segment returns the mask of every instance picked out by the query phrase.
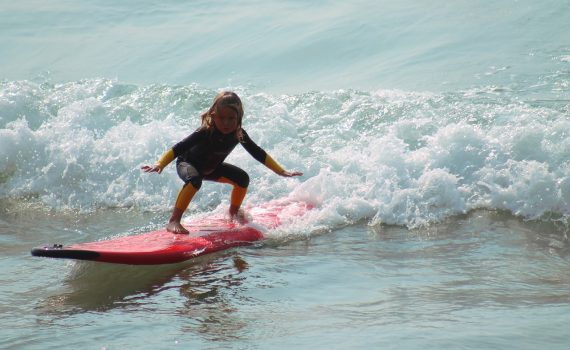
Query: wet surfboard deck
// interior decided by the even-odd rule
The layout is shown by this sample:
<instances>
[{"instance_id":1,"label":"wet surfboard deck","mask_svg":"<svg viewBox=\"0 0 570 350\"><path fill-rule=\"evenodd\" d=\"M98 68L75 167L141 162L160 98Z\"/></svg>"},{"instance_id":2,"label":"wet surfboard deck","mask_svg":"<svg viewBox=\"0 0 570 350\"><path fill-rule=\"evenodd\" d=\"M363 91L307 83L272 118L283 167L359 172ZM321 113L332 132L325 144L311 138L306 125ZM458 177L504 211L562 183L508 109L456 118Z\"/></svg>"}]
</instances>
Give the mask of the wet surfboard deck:
<instances>
[{"instance_id":1,"label":"wet surfboard deck","mask_svg":"<svg viewBox=\"0 0 570 350\"><path fill-rule=\"evenodd\" d=\"M200 256L236 247L252 244L265 238L265 233L280 226L283 219L303 215L313 207L309 203L299 202L272 201L260 206L246 209L248 216L248 222L242 223L231 221L222 216L216 216L193 220L189 224L184 226L190 234L176 234L169 232L164 229L136 235L120 237L106 240L68 245L56 244L43 245L32 249L31 254L38 257L44 257L83 260L121 264L142 265L152 265L178 263Z\"/></svg>"}]
</instances>

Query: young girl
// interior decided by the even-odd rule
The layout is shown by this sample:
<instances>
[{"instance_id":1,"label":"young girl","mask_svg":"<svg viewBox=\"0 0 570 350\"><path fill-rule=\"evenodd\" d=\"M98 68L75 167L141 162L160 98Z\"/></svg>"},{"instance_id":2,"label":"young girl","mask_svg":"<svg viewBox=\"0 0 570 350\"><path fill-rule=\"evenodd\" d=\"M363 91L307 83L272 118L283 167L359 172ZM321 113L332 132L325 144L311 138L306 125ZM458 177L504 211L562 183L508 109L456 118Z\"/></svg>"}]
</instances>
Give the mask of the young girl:
<instances>
[{"instance_id":1,"label":"young girl","mask_svg":"<svg viewBox=\"0 0 570 350\"><path fill-rule=\"evenodd\" d=\"M180 224L182 216L196 192L200 189L203 180L215 181L232 185L231 202L229 210L230 218L234 219L238 218L239 209L246 194L249 181L249 176L245 171L233 165L223 162L235 147L239 143L257 160L279 175L286 177L301 176L302 172L289 172L285 170L276 162L261 148L253 142L242 127L243 107L240 99L236 93L225 91L218 94L209 110L201 115L202 122L201 127L167 151L158 161L155 165L141 167L146 172L160 172L177 157L177 173L185 184L178 195L172 215L166 228L169 232L189 234L187 230Z\"/></svg>"}]
</instances>

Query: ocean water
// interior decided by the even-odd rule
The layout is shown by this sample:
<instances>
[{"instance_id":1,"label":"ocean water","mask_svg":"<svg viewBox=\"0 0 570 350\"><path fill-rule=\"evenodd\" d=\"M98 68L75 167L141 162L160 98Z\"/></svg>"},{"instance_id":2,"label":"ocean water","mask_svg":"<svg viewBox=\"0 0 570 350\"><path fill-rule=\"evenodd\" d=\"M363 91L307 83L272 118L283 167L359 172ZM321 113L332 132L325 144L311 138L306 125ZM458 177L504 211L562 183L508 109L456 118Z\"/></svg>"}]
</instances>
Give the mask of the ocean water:
<instances>
[{"instance_id":1,"label":"ocean water","mask_svg":"<svg viewBox=\"0 0 570 350\"><path fill-rule=\"evenodd\" d=\"M219 1L49 1L25 0L0 4L0 349L88 349L445 349L567 349L570 318L570 57L570 4L566 1L409 1ZM251 137L286 168L305 172L301 178L279 178L238 147L227 160L246 169L252 179L246 202L250 206L281 198L308 201L317 207L307 215L270 233L261 245L222 252L182 264L140 267L32 258L29 250L44 243L84 242L149 231L165 224L181 184L172 165L160 175L141 173L139 166L150 163L199 125L199 116L221 89L232 89L242 97L245 109L244 127ZM185 219L227 211L230 187L206 182L187 211Z\"/></svg>"}]
</instances>

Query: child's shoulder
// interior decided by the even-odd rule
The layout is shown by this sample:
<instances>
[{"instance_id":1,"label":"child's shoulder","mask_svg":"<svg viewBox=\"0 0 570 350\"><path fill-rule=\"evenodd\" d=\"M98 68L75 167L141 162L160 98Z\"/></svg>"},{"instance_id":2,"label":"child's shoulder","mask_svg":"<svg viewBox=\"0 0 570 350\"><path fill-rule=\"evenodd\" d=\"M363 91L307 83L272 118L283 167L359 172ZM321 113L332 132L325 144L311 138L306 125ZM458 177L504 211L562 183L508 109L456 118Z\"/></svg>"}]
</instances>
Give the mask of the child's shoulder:
<instances>
[{"instance_id":1,"label":"child's shoulder","mask_svg":"<svg viewBox=\"0 0 570 350\"><path fill-rule=\"evenodd\" d=\"M196 129L195 130L192 134L193 135L205 136L209 134L210 132L208 128L204 126L201 126Z\"/></svg>"},{"instance_id":2,"label":"child's shoulder","mask_svg":"<svg viewBox=\"0 0 570 350\"><path fill-rule=\"evenodd\" d=\"M198 142L203 139L207 137L208 133L207 129L203 127L199 127L190 134L184 138L185 139L181 142Z\"/></svg>"},{"instance_id":3,"label":"child's shoulder","mask_svg":"<svg viewBox=\"0 0 570 350\"><path fill-rule=\"evenodd\" d=\"M241 143L245 143L251 141L251 140L245 129L241 128L240 127L239 134L236 135L239 142Z\"/></svg>"}]
</instances>

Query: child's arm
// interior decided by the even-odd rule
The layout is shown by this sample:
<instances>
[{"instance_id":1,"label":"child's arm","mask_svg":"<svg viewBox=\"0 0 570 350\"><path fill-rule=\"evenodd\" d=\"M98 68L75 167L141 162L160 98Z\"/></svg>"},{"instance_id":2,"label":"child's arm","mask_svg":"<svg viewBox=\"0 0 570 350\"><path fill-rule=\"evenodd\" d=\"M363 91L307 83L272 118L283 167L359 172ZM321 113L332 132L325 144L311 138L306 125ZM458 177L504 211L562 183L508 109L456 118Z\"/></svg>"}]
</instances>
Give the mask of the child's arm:
<instances>
[{"instance_id":1,"label":"child's arm","mask_svg":"<svg viewBox=\"0 0 570 350\"><path fill-rule=\"evenodd\" d=\"M291 172L287 171L282 168L270 155L266 153L265 158L264 165L273 171L277 174L281 176L288 177L298 176L302 176L304 174L301 172L295 172L297 171Z\"/></svg>"},{"instance_id":2,"label":"child's arm","mask_svg":"<svg viewBox=\"0 0 570 350\"><path fill-rule=\"evenodd\" d=\"M146 165L140 168L142 169L142 170L146 172L156 172L160 174L165 167L174 160L175 157L174 150L171 148L161 156L161 158L152 166Z\"/></svg>"},{"instance_id":3,"label":"child's arm","mask_svg":"<svg viewBox=\"0 0 570 350\"><path fill-rule=\"evenodd\" d=\"M273 171L277 174L285 177L302 176L304 173L293 171L295 172L290 172L285 170L264 150L252 141L248 134L242 129L243 136L243 140L241 142L242 146L257 160Z\"/></svg>"},{"instance_id":4,"label":"child's arm","mask_svg":"<svg viewBox=\"0 0 570 350\"><path fill-rule=\"evenodd\" d=\"M200 142L201 138L207 137L207 133L205 129L200 128L187 137L173 146L172 148L165 152L155 164L151 166L147 165L141 167L142 170L146 172L156 172L160 174L165 167L169 164L179 155L184 153L188 149L194 145Z\"/></svg>"}]
</instances>

